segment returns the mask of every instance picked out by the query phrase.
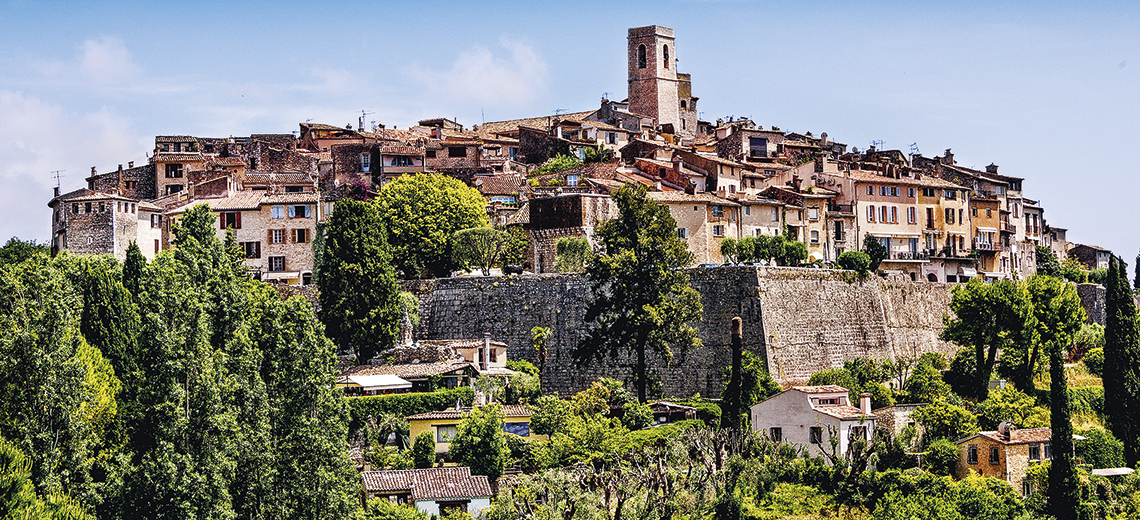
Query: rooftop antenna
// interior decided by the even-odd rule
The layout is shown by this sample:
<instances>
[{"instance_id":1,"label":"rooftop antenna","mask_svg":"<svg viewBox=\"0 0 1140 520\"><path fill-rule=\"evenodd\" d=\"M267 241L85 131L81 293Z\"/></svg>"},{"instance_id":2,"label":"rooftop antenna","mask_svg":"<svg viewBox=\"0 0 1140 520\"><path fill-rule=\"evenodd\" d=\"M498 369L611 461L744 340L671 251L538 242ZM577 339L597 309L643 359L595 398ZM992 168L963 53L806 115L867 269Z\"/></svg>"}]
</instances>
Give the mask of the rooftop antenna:
<instances>
[{"instance_id":1,"label":"rooftop antenna","mask_svg":"<svg viewBox=\"0 0 1140 520\"><path fill-rule=\"evenodd\" d=\"M911 154L915 156L920 155L920 151L918 146L916 142L912 142L910 146L910 148Z\"/></svg>"},{"instance_id":2,"label":"rooftop antenna","mask_svg":"<svg viewBox=\"0 0 1140 520\"><path fill-rule=\"evenodd\" d=\"M313 119L311 118L307 118L305 122L306 124L311 122Z\"/></svg>"},{"instance_id":3,"label":"rooftop antenna","mask_svg":"<svg viewBox=\"0 0 1140 520\"><path fill-rule=\"evenodd\" d=\"M554 115L559 115L564 112L568 112L568 109L556 108L558 109L554 109Z\"/></svg>"},{"instance_id":4,"label":"rooftop antenna","mask_svg":"<svg viewBox=\"0 0 1140 520\"><path fill-rule=\"evenodd\" d=\"M883 140L871 140L870 142L870 146L879 151L883 150L885 145Z\"/></svg>"},{"instance_id":5,"label":"rooftop antenna","mask_svg":"<svg viewBox=\"0 0 1140 520\"><path fill-rule=\"evenodd\" d=\"M65 177L60 173L67 171L65 170L56 170L51 172L56 180L57 182L57 190L61 185L60 181L61 177Z\"/></svg>"},{"instance_id":6,"label":"rooftop antenna","mask_svg":"<svg viewBox=\"0 0 1140 520\"><path fill-rule=\"evenodd\" d=\"M359 119L358 131L364 131L364 123L367 115L375 113L371 111L361 110L361 115Z\"/></svg>"},{"instance_id":7,"label":"rooftop antenna","mask_svg":"<svg viewBox=\"0 0 1140 520\"><path fill-rule=\"evenodd\" d=\"M608 90L607 92L603 92L603 98L604 100L608 100Z\"/></svg>"}]
</instances>

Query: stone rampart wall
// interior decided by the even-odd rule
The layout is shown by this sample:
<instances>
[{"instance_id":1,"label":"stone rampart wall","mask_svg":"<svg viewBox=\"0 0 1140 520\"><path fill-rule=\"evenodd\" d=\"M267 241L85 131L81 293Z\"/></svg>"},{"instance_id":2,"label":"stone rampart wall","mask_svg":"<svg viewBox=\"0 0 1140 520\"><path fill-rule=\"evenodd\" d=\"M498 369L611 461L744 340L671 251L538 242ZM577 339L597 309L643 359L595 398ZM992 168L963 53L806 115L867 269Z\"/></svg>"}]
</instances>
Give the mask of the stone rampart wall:
<instances>
[{"instance_id":1,"label":"stone rampart wall","mask_svg":"<svg viewBox=\"0 0 1140 520\"><path fill-rule=\"evenodd\" d=\"M850 272L813 269L723 267L688 270L692 284L702 295L704 318L697 325L704 346L684 356L678 355L670 368L654 358L666 396L687 396L697 392L707 396L719 394L721 369L730 362L728 347L730 318L740 315L744 325L745 348L766 357L773 375L785 382L803 381L815 371L840 366L848 359L863 356L885 359L931 351L952 352L953 347L936 339L950 299L950 285L873 278L859 283ZM540 365L528 332L535 326L551 327L553 333L548 342L546 366L541 367L544 390L565 393L577 392L602 375L627 380L633 361L626 357L578 366L571 359L571 350L585 334L584 316L590 290L582 275L534 275L508 278L457 278L405 282L403 287L421 298L421 323L416 332L417 339L449 339L478 338L485 332L508 344L510 359L526 359Z\"/></svg>"}]
</instances>

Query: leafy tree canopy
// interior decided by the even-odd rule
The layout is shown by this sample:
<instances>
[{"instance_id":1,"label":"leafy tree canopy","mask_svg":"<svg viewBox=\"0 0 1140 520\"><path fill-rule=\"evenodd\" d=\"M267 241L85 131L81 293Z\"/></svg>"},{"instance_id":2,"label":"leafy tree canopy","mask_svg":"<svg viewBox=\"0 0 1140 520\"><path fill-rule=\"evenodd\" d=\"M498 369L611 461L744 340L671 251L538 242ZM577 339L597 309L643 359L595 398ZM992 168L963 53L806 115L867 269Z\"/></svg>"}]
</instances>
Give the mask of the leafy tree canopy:
<instances>
[{"instance_id":1,"label":"leafy tree canopy","mask_svg":"<svg viewBox=\"0 0 1140 520\"><path fill-rule=\"evenodd\" d=\"M388 234L387 239L393 250L393 264L407 278L419 278L427 276L447 277L455 266L451 253L451 238L456 231L487 226L486 204L479 191L465 185L462 181L436 173L420 173L401 176L383 187L375 201Z\"/></svg>"}]
</instances>

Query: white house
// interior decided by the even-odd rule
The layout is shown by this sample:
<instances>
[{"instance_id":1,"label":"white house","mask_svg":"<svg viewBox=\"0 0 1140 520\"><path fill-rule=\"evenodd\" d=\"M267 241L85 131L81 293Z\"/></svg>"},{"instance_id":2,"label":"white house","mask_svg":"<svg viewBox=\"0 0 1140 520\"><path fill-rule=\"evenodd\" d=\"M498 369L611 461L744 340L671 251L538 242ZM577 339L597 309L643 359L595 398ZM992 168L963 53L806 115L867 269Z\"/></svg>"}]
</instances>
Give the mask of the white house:
<instances>
[{"instance_id":1,"label":"white house","mask_svg":"<svg viewBox=\"0 0 1140 520\"><path fill-rule=\"evenodd\" d=\"M750 409L753 431L766 433L773 440L786 442L807 447L813 456L822 455L821 446L830 447L829 435L833 432L839 436L838 453L845 454L851 441L860 438L871 440L875 426L875 418L870 411L870 395L865 393L860 396L860 409L849 404L848 390L838 385L793 387L754 405Z\"/></svg>"},{"instance_id":2,"label":"white house","mask_svg":"<svg viewBox=\"0 0 1140 520\"><path fill-rule=\"evenodd\" d=\"M441 516L453 509L463 509L475 517L479 517L483 510L490 506L492 492L486 476L478 475L472 476L468 467L441 467L435 468L404 470L366 471L362 473L364 501L379 498L400 504L413 504L419 510L429 515Z\"/></svg>"}]
</instances>

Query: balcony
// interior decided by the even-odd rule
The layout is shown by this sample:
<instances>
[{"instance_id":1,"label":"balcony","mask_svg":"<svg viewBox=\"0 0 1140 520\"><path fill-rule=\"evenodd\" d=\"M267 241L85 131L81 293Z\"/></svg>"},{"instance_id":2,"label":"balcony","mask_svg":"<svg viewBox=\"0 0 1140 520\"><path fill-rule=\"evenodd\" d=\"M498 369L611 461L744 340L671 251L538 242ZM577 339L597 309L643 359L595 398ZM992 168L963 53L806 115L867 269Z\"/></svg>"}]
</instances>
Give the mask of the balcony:
<instances>
[{"instance_id":1,"label":"balcony","mask_svg":"<svg viewBox=\"0 0 1140 520\"><path fill-rule=\"evenodd\" d=\"M1016 225L1007 222L1003 222L1001 225L1001 231L1016 234Z\"/></svg>"},{"instance_id":2,"label":"balcony","mask_svg":"<svg viewBox=\"0 0 1140 520\"><path fill-rule=\"evenodd\" d=\"M929 256L926 251L919 251L911 252L908 251L904 252L895 252L890 255L890 259L895 260L909 260L913 261L920 260L925 260L929 258Z\"/></svg>"},{"instance_id":3,"label":"balcony","mask_svg":"<svg viewBox=\"0 0 1140 520\"><path fill-rule=\"evenodd\" d=\"M974 250L992 252L1005 251L1007 248L998 243L987 241L980 241L977 239L973 239L972 245Z\"/></svg>"},{"instance_id":4,"label":"balcony","mask_svg":"<svg viewBox=\"0 0 1140 520\"><path fill-rule=\"evenodd\" d=\"M970 258L972 253L971 251L948 247L944 247L940 249L930 249L924 250L924 254L929 258L946 258L950 259L957 258Z\"/></svg>"},{"instance_id":5,"label":"balcony","mask_svg":"<svg viewBox=\"0 0 1140 520\"><path fill-rule=\"evenodd\" d=\"M828 213L836 213L854 215L854 205L850 204L828 204Z\"/></svg>"},{"instance_id":6,"label":"balcony","mask_svg":"<svg viewBox=\"0 0 1140 520\"><path fill-rule=\"evenodd\" d=\"M998 198L997 194L992 191L986 190L976 190L972 192L971 198L978 200L997 200Z\"/></svg>"}]
</instances>

